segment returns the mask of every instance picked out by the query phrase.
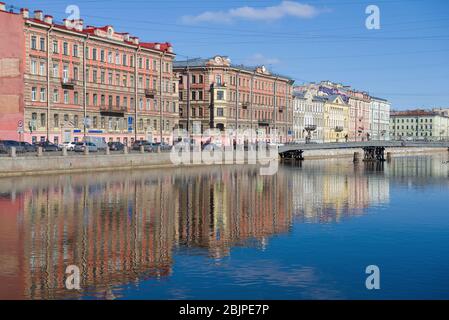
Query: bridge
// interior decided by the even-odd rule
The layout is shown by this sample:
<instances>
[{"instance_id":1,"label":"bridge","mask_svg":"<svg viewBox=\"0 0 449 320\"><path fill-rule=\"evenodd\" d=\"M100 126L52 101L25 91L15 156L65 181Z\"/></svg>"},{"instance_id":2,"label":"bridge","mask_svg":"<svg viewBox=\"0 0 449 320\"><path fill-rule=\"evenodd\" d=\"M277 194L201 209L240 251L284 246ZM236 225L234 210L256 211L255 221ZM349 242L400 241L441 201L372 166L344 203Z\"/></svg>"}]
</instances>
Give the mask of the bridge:
<instances>
[{"instance_id":1,"label":"bridge","mask_svg":"<svg viewBox=\"0 0 449 320\"><path fill-rule=\"evenodd\" d=\"M384 150L387 148L448 148L449 151L449 141L364 141L365 142L321 143L288 144L279 147L278 152L282 159L304 160L303 153L309 150L343 149L364 149L364 161L384 161Z\"/></svg>"}]
</instances>

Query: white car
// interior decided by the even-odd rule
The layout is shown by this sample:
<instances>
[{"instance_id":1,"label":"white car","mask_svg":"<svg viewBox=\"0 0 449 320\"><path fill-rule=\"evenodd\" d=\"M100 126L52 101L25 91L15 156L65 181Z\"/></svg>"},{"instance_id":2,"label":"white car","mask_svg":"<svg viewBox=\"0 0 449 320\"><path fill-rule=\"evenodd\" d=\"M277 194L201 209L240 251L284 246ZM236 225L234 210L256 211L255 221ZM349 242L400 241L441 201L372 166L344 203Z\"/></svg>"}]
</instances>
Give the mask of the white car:
<instances>
[{"instance_id":1,"label":"white car","mask_svg":"<svg viewBox=\"0 0 449 320\"><path fill-rule=\"evenodd\" d=\"M76 143L77 142L65 142L60 146L63 147L65 146L68 152L69 151L74 151L74 150Z\"/></svg>"}]
</instances>

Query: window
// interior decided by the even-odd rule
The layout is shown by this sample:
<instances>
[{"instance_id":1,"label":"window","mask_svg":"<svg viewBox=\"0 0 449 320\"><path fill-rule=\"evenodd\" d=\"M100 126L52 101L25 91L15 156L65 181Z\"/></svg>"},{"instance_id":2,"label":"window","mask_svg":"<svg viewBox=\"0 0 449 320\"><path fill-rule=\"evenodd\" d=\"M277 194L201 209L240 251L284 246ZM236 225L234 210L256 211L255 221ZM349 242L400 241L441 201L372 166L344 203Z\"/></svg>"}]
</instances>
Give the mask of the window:
<instances>
[{"instance_id":1,"label":"window","mask_svg":"<svg viewBox=\"0 0 449 320\"><path fill-rule=\"evenodd\" d=\"M54 42L53 40L53 53L57 53L59 52L59 48L57 47L59 47L58 42L56 39Z\"/></svg>"},{"instance_id":2,"label":"window","mask_svg":"<svg viewBox=\"0 0 449 320\"><path fill-rule=\"evenodd\" d=\"M54 114L54 127L59 127L59 116L58 114Z\"/></svg>"},{"instance_id":3,"label":"window","mask_svg":"<svg viewBox=\"0 0 449 320\"><path fill-rule=\"evenodd\" d=\"M36 60L31 60L31 74L33 74L33 75L37 73L37 64Z\"/></svg>"},{"instance_id":4,"label":"window","mask_svg":"<svg viewBox=\"0 0 449 320\"><path fill-rule=\"evenodd\" d=\"M216 83L217 85L221 85L222 84L222 80L221 75L216 75Z\"/></svg>"},{"instance_id":5,"label":"window","mask_svg":"<svg viewBox=\"0 0 449 320\"><path fill-rule=\"evenodd\" d=\"M69 115L68 114L64 114L64 122L68 122L69 120Z\"/></svg>"},{"instance_id":6,"label":"window","mask_svg":"<svg viewBox=\"0 0 449 320\"><path fill-rule=\"evenodd\" d=\"M219 117L223 117L224 115L224 113L223 108L217 108L217 116Z\"/></svg>"},{"instance_id":7,"label":"window","mask_svg":"<svg viewBox=\"0 0 449 320\"><path fill-rule=\"evenodd\" d=\"M37 48L37 38L36 36L32 36L31 39L31 49L36 50Z\"/></svg>"},{"instance_id":8,"label":"window","mask_svg":"<svg viewBox=\"0 0 449 320\"><path fill-rule=\"evenodd\" d=\"M94 48L92 50L92 60L97 60L97 50L98 49Z\"/></svg>"},{"instance_id":9,"label":"window","mask_svg":"<svg viewBox=\"0 0 449 320\"><path fill-rule=\"evenodd\" d=\"M108 100L108 104L111 108L112 107L113 101L113 97L110 95L109 94Z\"/></svg>"},{"instance_id":10,"label":"window","mask_svg":"<svg viewBox=\"0 0 449 320\"><path fill-rule=\"evenodd\" d=\"M46 100L46 88L41 88L40 91L40 100L41 102L45 102Z\"/></svg>"},{"instance_id":11,"label":"window","mask_svg":"<svg viewBox=\"0 0 449 320\"><path fill-rule=\"evenodd\" d=\"M97 70L93 70L93 76L92 74L93 80L94 81L92 82L97 83Z\"/></svg>"},{"instance_id":12,"label":"window","mask_svg":"<svg viewBox=\"0 0 449 320\"><path fill-rule=\"evenodd\" d=\"M53 64L53 77L59 77L59 68L58 64Z\"/></svg>"},{"instance_id":13,"label":"window","mask_svg":"<svg viewBox=\"0 0 449 320\"><path fill-rule=\"evenodd\" d=\"M40 116L40 125L41 127L45 127L46 125L46 115L45 113L41 113Z\"/></svg>"},{"instance_id":14,"label":"window","mask_svg":"<svg viewBox=\"0 0 449 320\"><path fill-rule=\"evenodd\" d=\"M120 63L120 55L118 52L116 53L115 64L119 65Z\"/></svg>"},{"instance_id":15,"label":"window","mask_svg":"<svg viewBox=\"0 0 449 320\"><path fill-rule=\"evenodd\" d=\"M40 62L40 70L39 72L41 76L45 76L46 74L45 68L45 64L44 62Z\"/></svg>"},{"instance_id":16,"label":"window","mask_svg":"<svg viewBox=\"0 0 449 320\"><path fill-rule=\"evenodd\" d=\"M78 92L74 92L74 104L78 105L79 103L79 94Z\"/></svg>"},{"instance_id":17,"label":"window","mask_svg":"<svg viewBox=\"0 0 449 320\"><path fill-rule=\"evenodd\" d=\"M68 44L69 43L65 42L63 44L63 53L64 55L68 55Z\"/></svg>"},{"instance_id":18,"label":"window","mask_svg":"<svg viewBox=\"0 0 449 320\"><path fill-rule=\"evenodd\" d=\"M100 52L100 61L103 62L105 61L105 51L102 49Z\"/></svg>"},{"instance_id":19,"label":"window","mask_svg":"<svg viewBox=\"0 0 449 320\"><path fill-rule=\"evenodd\" d=\"M53 94L53 102L59 102L59 91L58 89L54 89Z\"/></svg>"},{"instance_id":20,"label":"window","mask_svg":"<svg viewBox=\"0 0 449 320\"><path fill-rule=\"evenodd\" d=\"M97 94L93 94L93 105L96 106L98 105L98 98Z\"/></svg>"},{"instance_id":21,"label":"window","mask_svg":"<svg viewBox=\"0 0 449 320\"><path fill-rule=\"evenodd\" d=\"M32 87L31 92L31 99L32 101L36 101L37 99L37 89L36 87Z\"/></svg>"},{"instance_id":22,"label":"window","mask_svg":"<svg viewBox=\"0 0 449 320\"><path fill-rule=\"evenodd\" d=\"M192 91L191 94L191 98L192 100L196 100L196 91Z\"/></svg>"},{"instance_id":23,"label":"window","mask_svg":"<svg viewBox=\"0 0 449 320\"><path fill-rule=\"evenodd\" d=\"M203 100L203 91L198 91L198 100Z\"/></svg>"},{"instance_id":24,"label":"window","mask_svg":"<svg viewBox=\"0 0 449 320\"><path fill-rule=\"evenodd\" d=\"M122 62L123 66L126 66L127 64L127 55L125 54L123 54L122 58Z\"/></svg>"},{"instance_id":25,"label":"window","mask_svg":"<svg viewBox=\"0 0 449 320\"><path fill-rule=\"evenodd\" d=\"M108 82L111 86L113 83L113 76L112 72L109 72L108 77Z\"/></svg>"},{"instance_id":26,"label":"window","mask_svg":"<svg viewBox=\"0 0 449 320\"><path fill-rule=\"evenodd\" d=\"M100 81L103 85L105 82L105 71L101 71L100 77Z\"/></svg>"},{"instance_id":27,"label":"window","mask_svg":"<svg viewBox=\"0 0 449 320\"><path fill-rule=\"evenodd\" d=\"M45 51L46 47L45 49L45 39L41 37L40 40L40 49L41 51Z\"/></svg>"},{"instance_id":28,"label":"window","mask_svg":"<svg viewBox=\"0 0 449 320\"><path fill-rule=\"evenodd\" d=\"M218 90L217 93L217 100L224 100L224 91L220 90Z\"/></svg>"},{"instance_id":29,"label":"window","mask_svg":"<svg viewBox=\"0 0 449 320\"><path fill-rule=\"evenodd\" d=\"M93 119L93 127L96 128L97 128L98 123L97 122L97 118L98 120L97 116L94 116Z\"/></svg>"},{"instance_id":30,"label":"window","mask_svg":"<svg viewBox=\"0 0 449 320\"><path fill-rule=\"evenodd\" d=\"M79 78L78 67L73 67L73 76L74 80L78 80Z\"/></svg>"},{"instance_id":31,"label":"window","mask_svg":"<svg viewBox=\"0 0 449 320\"><path fill-rule=\"evenodd\" d=\"M119 107L120 105L120 96L116 96L116 106Z\"/></svg>"},{"instance_id":32,"label":"window","mask_svg":"<svg viewBox=\"0 0 449 320\"><path fill-rule=\"evenodd\" d=\"M150 99L146 99L146 109L149 110L150 110L150 102L151 100Z\"/></svg>"},{"instance_id":33,"label":"window","mask_svg":"<svg viewBox=\"0 0 449 320\"><path fill-rule=\"evenodd\" d=\"M146 69L149 70L150 70L150 61L147 57L146 62Z\"/></svg>"},{"instance_id":34,"label":"window","mask_svg":"<svg viewBox=\"0 0 449 320\"><path fill-rule=\"evenodd\" d=\"M142 110L143 108L143 102L142 98L140 98L139 103L139 110Z\"/></svg>"},{"instance_id":35,"label":"window","mask_svg":"<svg viewBox=\"0 0 449 320\"><path fill-rule=\"evenodd\" d=\"M108 52L108 62L111 63L113 62L113 59L112 52Z\"/></svg>"},{"instance_id":36,"label":"window","mask_svg":"<svg viewBox=\"0 0 449 320\"><path fill-rule=\"evenodd\" d=\"M203 75L199 75L199 83L203 83L204 79L203 80Z\"/></svg>"},{"instance_id":37,"label":"window","mask_svg":"<svg viewBox=\"0 0 449 320\"><path fill-rule=\"evenodd\" d=\"M69 94L68 90L64 90L64 104L68 104L69 102Z\"/></svg>"},{"instance_id":38,"label":"window","mask_svg":"<svg viewBox=\"0 0 449 320\"><path fill-rule=\"evenodd\" d=\"M64 65L63 68L63 78L66 82L67 81L69 77L68 66L69 65Z\"/></svg>"},{"instance_id":39,"label":"window","mask_svg":"<svg viewBox=\"0 0 449 320\"><path fill-rule=\"evenodd\" d=\"M197 76L193 75L192 74L191 79L192 84L195 84L196 82L196 77Z\"/></svg>"},{"instance_id":40,"label":"window","mask_svg":"<svg viewBox=\"0 0 449 320\"><path fill-rule=\"evenodd\" d=\"M74 44L73 47L73 55L74 57L78 57L78 45Z\"/></svg>"}]
</instances>

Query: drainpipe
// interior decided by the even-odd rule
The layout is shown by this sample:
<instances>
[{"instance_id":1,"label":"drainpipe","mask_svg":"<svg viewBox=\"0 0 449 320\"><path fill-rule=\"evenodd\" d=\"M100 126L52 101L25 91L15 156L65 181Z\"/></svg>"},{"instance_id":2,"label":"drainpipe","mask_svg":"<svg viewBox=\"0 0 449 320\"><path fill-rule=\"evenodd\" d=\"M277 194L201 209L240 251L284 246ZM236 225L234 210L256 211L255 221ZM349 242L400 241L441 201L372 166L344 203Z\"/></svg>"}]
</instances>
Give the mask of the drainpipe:
<instances>
[{"instance_id":1,"label":"drainpipe","mask_svg":"<svg viewBox=\"0 0 449 320\"><path fill-rule=\"evenodd\" d=\"M49 141L49 136L50 130L49 132L50 124L50 114L51 110L50 99L50 70L51 72L50 65L50 34L53 28L51 25L47 32L47 84L47 103L46 132L46 140Z\"/></svg>"},{"instance_id":2,"label":"drainpipe","mask_svg":"<svg viewBox=\"0 0 449 320\"><path fill-rule=\"evenodd\" d=\"M138 126L137 128L138 118L138 113L137 109L138 103L138 52L140 52L140 46L137 46L135 53L134 64L134 91L134 137L135 143L138 139L137 138L137 132Z\"/></svg>"},{"instance_id":3,"label":"drainpipe","mask_svg":"<svg viewBox=\"0 0 449 320\"><path fill-rule=\"evenodd\" d=\"M159 80L160 84L160 141L162 144L163 138L163 110L163 104L164 100L163 99L162 80L163 72L162 67L163 63L163 59L165 55L165 51L161 53L160 64L160 76Z\"/></svg>"},{"instance_id":4,"label":"drainpipe","mask_svg":"<svg viewBox=\"0 0 449 320\"><path fill-rule=\"evenodd\" d=\"M237 133L238 128L239 118L239 104L240 100L239 93L240 95L239 88L239 82L240 78L239 77L240 71L237 71L236 80L236 97L235 106L236 110L235 119L235 129Z\"/></svg>"},{"instance_id":5,"label":"drainpipe","mask_svg":"<svg viewBox=\"0 0 449 320\"><path fill-rule=\"evenodd\" d=\"M87 135L86 125L87 115L87 102L86 97L87 93L87 89L86 64L86 43L89 38L89 34L87 37L88 38L84 38L83 45L83 110L84 114L83 119L83 135L85 139Z\"/></svg>"}]
</instances>

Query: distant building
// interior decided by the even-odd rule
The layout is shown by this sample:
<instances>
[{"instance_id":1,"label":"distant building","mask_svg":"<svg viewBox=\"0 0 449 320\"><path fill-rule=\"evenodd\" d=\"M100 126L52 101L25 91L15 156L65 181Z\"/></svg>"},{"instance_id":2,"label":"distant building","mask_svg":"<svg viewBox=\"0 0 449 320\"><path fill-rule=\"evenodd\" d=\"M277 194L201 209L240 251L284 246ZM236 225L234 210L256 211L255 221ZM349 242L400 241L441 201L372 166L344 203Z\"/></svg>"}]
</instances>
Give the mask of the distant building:
<instances>
[{"instance_id":1,"label":"distant building","mask_svg":"<svg viewBox=\"0 0 449 320\"><path fill-rule=\"evenodd\" d=\"M292 101L292 86L294 81L288 77L271 73L264 66L256 67L250 67L232 64L229 58L224 56L216 56L208 59L192 59L184 61L175 61L174 66L174 71L180 74L179 88L180 112L180 128L186 129L193 134L200 134L210 128L217 128L223 131L227 129L251 129L267 134L272 134L276 128L277 134L277 141L282 142L291 141L293 137L292 130L293 114Z\"/></svg>"},{"instance_id":2,"label":"distant building","mask_svg":"<svg viewBox=\"0 0 449 320\"><path fill-rule=\"evenodd\" d=\"M411 138L416 139L429 139L433 140L446 139L449 137L449 117L443 115L438 112L420 109L415 110L397 111L390 112L390 133L392 138L397 139Z\"/></svg>"},{"instance_id":3,"label":"distant building","mask_svg":"<svg viewBox=\"0 0 449 320\"><path fill-rule=\"evenodd\" d=\"M370 110L371 114L370 119L370 134L372 140L390 140L390 104L387 100L380 98L375 97L371 97L371 103Z\"/></svg>"},{"instance_id":4,"label":"distant building","mask_svg":"<svg viewBox=\"0 0 449 320\"><path fill-rule=\"evenodd\" d=\"M326 100L324 97L316 96L309 91L301 92L300 93L296 92L293 97L293 125L294 141L299 142L304 142L309 139L312 141L318 141L322 142L324 138L324 133L323 129L324 125L324 104Z\"/></svg>"},{"instance_id":5,"label":"distant building","mask_svg":"<svg viewBox=\"0 0 449 320\"><path fill-rule=\"evenodd\" d=\"M324 136L325 142L343 142L349 134L349 106L344 100L342 96L338 95L330 95L326 96L326 100L324 106Z\"/></svg>"}]
</instances>

